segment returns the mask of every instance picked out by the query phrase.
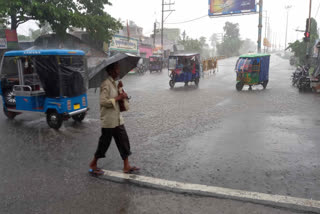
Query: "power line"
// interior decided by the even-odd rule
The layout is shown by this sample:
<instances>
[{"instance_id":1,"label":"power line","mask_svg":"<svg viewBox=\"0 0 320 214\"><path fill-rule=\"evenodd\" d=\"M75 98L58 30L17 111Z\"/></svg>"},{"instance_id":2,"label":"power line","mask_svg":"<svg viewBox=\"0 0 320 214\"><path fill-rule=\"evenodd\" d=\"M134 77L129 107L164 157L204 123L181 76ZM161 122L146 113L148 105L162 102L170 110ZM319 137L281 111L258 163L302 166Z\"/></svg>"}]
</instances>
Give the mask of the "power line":
<instances>
[{"instance_id":1,"label":"power line","mask_svg":"<svg viewBox=\"0 0 320 214\"><path fill-rule=\"evenodd\" d=\"M316 14L314 18L316 18L318 14L320 6L320 3L319 3Z\"/></svg>"},{"instance_id":2,"label":"power line","mask_svg":"<svg viewBox=\"0 0 320 214\"><path fill-rule=\"evenodd\" d=\"M181 24L190 22L198 20L208 16L208 14L204 15L206 16L202 16L191 20L179 22L173 23L164 23L167 24Z\"/></svg>"},{"instance_id":3,"label":"power line","mask_svg":"<svg viewBox=\"0 0 320 214\"><path fill-rule=\"evenodd\" d=\"M200 17L185 21L173 23L164 23L167 24L181 24L190 22L198 20L204 18L208 16L208 14L205 15ZM219 10L214 13L219 13L223 11L224 9L223 8ZM231 6L234 4L231 4L227 6Z\"/></svg>"}]
</instances>

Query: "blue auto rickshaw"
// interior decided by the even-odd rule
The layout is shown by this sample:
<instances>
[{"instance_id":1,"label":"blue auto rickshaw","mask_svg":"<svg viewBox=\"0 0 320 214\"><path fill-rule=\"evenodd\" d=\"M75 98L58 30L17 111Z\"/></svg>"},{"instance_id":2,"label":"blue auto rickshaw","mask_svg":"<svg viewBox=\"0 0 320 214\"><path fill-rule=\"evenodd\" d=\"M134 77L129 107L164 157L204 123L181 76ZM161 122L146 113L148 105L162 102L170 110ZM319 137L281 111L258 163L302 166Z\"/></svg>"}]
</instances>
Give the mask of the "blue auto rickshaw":
<instances>
[{"instance_id":1,"label":"blue auto rickshaw","mask_svg":"<svg viewBox=\"0 0 320 214\"><path fill-rule=\"evenodd\" d=\"M4 114L10 119L24 112L42 112L46 114L47 122L50 128L59 129L63 121L72 118L76 121L81 122L85 117L88 107L86 91L87 90L86 63L84 51L75 50L51 49L53 50L24 50L6 52L1 62L0 75L0 94L2 97Z\"/></svg>"},{"instance_id":2,"label":"blue auto rickshaw","mask_svg":"<svg viewBox=\"0 0 320 214\"><path fill-rule=\"evenodd\" d=\"M163 60L162 56L154 55L153 55L149 57L149 70L151 74L152 72L153 71L161 72L163 67Z\"/></svg>"},{"instance_id":3,"label":"blue auto rickshaw","mask_svg":"<svg viewBox=\"0 0 320 214\"><path fill-rule=\"evenodd\" d=\"M169 56L169 60L168 65L169 75L170 79L169 84L170 88L173 88L176 82L181 82L185 84L185 86L187 86L189 82L194 82L197 87L199 85L200 77L200 54L196 53L191 53L189 54L177 54Z\"/></svg>"}]
</instances>

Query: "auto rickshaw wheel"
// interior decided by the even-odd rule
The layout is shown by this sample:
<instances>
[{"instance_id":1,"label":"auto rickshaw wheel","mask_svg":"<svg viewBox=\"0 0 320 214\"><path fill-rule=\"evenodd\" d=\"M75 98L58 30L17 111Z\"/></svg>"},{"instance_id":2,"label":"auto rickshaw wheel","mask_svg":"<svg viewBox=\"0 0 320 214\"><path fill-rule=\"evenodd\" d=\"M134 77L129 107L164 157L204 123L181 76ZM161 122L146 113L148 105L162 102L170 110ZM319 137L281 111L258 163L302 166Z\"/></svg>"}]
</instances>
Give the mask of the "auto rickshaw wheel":
<instances>
[{"instance_id":1,"label":"auto rickshaw wheel","mask_svg":"<svg viewBox=\"0 0 320 214\"><path fill-rule=\"evenodd\" d=\"M265 81L264 81L262 85L264 89L266 89L268 82L268 80L267 80Z\"/></svg>"},{"instance_id":2,"label":"auto rickshaw wheel","mask_svg":"<svg viewBox=\"0 0 320 214\"><path fill-rule=\"evenodd\" d=\"M13 91L13 89L9 89L4 92L5 104L9 106L14 106L16 105L16 101Z\"/></svg>"},{"instance_id":3,"label":"auto rickshaw wheel","mask_svg":"<svg viewBox=\"0 0 320 214\"><path fill-rule=\"evenodd\" d=\"M82 122L84 119L86 115L86 113L79 113L81 114L74 115L73 114L72 119L77 122Z\"/></svg>"},{"instance_id":4,"label":"auto rickshaw wheel","mask_svg":"<svg viewBox=\"0 0 320 214\"><path fill-rule=\"evenodd\" d=\"M241 91L244 85L244 83L240 81L241 82L237 82L236 87L237 90L240 91Z\"/></svg>"},{"instance_id":5,"label":"auto rickshaw wheel","mask_svg":"<svg viewBox=\"0 0 320 214\"><path fill-rule=\"evenodd\" d=\"M173 88L175 84L174 80L170 80L169 82L170 88Z\"/></svg>"},{"instance_id":6,"label":"auto rickshaw wheel","mask_svg":"<svg viewBox=\"0 0 320 214\"><path fill-rule=\"evenodd\" d=\"M55 111L49 111L46 116L47 122L50 128L59 129L61 127L63 120L63 119L62 115L59 114Z\"/></svg>"},{"instance_id":7,"label":"auto rickshaw wheel","mask_svg":"<svg viewBox=\"0 0 320 214\"><path fill-rule=\"evenodd\" d=\"M3 107L3 111L6 117L11 120L14 119L17 114L17 113L9 111L8 111L4 108Z\"/></svg>"}]
</instances>

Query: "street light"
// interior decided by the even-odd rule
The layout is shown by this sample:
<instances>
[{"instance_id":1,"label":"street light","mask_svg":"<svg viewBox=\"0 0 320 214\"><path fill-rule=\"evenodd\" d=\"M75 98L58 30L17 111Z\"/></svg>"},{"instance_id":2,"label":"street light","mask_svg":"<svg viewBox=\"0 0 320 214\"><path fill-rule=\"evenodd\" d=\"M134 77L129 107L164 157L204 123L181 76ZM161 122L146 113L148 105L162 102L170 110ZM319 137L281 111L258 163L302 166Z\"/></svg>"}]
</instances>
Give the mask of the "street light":
<instances>
[{"instance_id":1,"label":"street light","mask_svg":"<svg viewBox=\"0 0 320 214\"><path fill-rule=\"evenodd\" d=\"M288 6L285 6L286 11L287 9L287 14L286 27L285 42L285 47L284 51L286 51L287 43L287 36L288 22L288 15L289 9L293 6L289 5L286 5Z\"/></svg>"}]
</instances>

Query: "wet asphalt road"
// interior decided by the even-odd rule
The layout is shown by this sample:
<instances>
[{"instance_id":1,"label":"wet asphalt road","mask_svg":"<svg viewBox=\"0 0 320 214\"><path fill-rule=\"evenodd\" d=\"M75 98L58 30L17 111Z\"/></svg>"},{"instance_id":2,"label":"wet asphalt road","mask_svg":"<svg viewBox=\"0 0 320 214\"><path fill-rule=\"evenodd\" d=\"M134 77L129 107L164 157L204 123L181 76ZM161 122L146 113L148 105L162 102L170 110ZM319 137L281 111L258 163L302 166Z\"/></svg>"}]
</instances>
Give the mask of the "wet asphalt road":
<instances>
[{"instance_id":1,"label":"wet asphalt road","mask_svg":"<svg viewBox=\"0 0 320 214\"><path fill-rule=\"evenodd\" d=\"M222 60L219 64L219 72L201 79L199 89L192 85L184 87L182 83L176 85L174 89L169 89L167 72L138 75L129 75L123 79L125 89L132 98L129 112L124 113L125 123L131 143L133 155L129 158L134 164L140 166L142 175L172 180L245 190L272 194L276 194L320 200L320 146L319 142L320 136L320 94L301 93L290 85L291 68L288 61L273 55L271 61L269 85L266 90L262 90L262 86L253 87L253 92L245 89L241 92L235 91L235 74L233 70L236 58ZM26 114L17 116L15 120L9 121L0 113L0 139L1 143L0 158L0 213L174 213L206 213L211 212L246 213L250 210L259 213L291 213L285 210L277 210L269 207L233 201L182 195L94 178L87 174L88 164L94 153L100 133L98 95L91 89L88 93L90 112L82 125L68 120L59 131L52 130L47 125L43 114ZM112 170L121 170L122 163L114 142L105 158L99 162L101 168Z\"/></svg>"}]
</instances>

